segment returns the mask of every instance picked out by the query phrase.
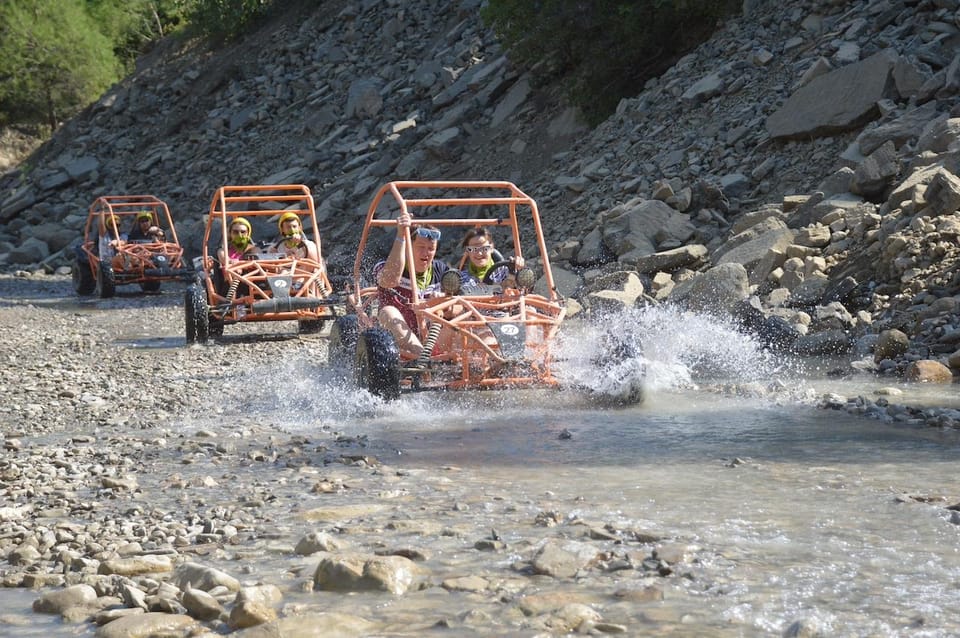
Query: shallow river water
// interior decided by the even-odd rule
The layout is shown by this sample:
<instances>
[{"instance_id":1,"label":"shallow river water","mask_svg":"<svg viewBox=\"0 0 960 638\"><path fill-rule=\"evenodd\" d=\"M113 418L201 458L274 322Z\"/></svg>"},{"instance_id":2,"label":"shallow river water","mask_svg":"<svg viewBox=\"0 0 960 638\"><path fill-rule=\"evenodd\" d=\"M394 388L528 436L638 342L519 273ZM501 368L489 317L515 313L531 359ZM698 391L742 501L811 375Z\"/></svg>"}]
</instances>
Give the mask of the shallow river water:
<instances>
[{"instance_id":1,"label":"shallow river water","mask_svg":"<svg viewBox=\"0 0 960 638\"><path fill-rule=\"evenodd\" d=\"M803 398L827 391L853 396L896 384L866 375L838 381L823 374L830 364L795 366L790 370L758 353L753 344L706 322L683 330L669 326L648 339L648 399L640 406L616 409L596 405L578 393L535 392L410 396L387 406L303 367L274 363L244 373L244 382L270 380L270 387L236 410L276 424L277 431L308 436L320 425L365 440L365 450L407 476L423 472L426 479L412 488L408 480L396 499L409 511L437 500L450 503L451 517L437 525L497 531L507 544L523 545L525 527L539 512L556 511L562 521L580 520L651 532L689 546L697 557L690 577L664 580L662 601L642 602L614 597L616 575L610 577L609 592L598 586L594 603L607 622L624 625L632 636L779 636L798 620L828 636L960 636L960 528L947 507L960 503L955 475L960 448L959 434L907 423L885 423L817 407ZM389 600L356 595L345 609L342 600L291 590L284 599L305 608L348 611L385 624L383 635L424 635L423 620L481 611L494 618L504 609L495 599L416 593ZM421 528L404 542L429 552L435 564L471 565L462 541ZM28 626L8 628L10 636L75 636L90 631L33 615ZM955 401L954 388L900 387L907 393L896 400L947 405ZM767 380L781 377L792 392L763 396L717 390ZM5 613L27 612L35 593L6 590L0 608ZM509 591L514 553L507 551L496 566ZM184 430L225 427L198 417L183 423ZM573 585L543 579L542 592L570 591ZM537 635L505 629L502 634L465 632L469 635ZM289 522L291 538L298 534L297 524ZM277 557L278 570L290 559Z\"/></svg>"}]
</instances>

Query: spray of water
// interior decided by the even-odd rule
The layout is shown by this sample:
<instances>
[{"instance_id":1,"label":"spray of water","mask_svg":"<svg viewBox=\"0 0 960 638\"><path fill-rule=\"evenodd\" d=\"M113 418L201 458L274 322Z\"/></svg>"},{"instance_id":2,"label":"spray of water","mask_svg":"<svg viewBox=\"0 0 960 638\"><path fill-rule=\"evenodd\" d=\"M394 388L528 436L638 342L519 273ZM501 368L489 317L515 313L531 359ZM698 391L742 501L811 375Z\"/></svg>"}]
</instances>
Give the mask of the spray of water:
<instances>
[{"instance_id":1,"label":"spray of water","mask_svg":"<svg viewBox=\"0 0 960 638\"><path fill-rule=\"evenodd\" d=\"M698 387L704 383L748 384L753 383L768 383L788 372L786 359L771 354L754 338L737 330L735 326L712 317L662 305L631 309L582 322L571 322L560 345L558 375L564 383L604 396L621 396L632 387L642 386L644 393Z\"/></svg>"},{"instance_id":2,"label":"spray of water","mask_svg":"<svg viewBox=\"0 0 960 638\"><path fill-rule=\"evenodd\" d=\"M788 373L788 359L771 354L756 339L715 318L662 305L628 310L588 321L568 320L557 345L557 363L554 370L564 387L585 390L593 399L625 406L634 404L651 394L726 384L726 388L751 384L767 386ZM432 421L468 420L477 413L494 413L506 410L517 415L527 407L540 409L544 398L529 398L529 392L512 391L469 394L426 393L406 395L402 401L385 402L354 385L351 370L334 369L309 358L276 359L226 378L209 404L218 406L215 414L206 415L231 428L250 420L261 426L282 428L294 432L312 432L318 428L351 431L375 420L377 429L414 418L429 426ZM576 405L584 398L578 393L550 394L549 402L555 406L569 401Z\"/></svg>"}]
</instances>

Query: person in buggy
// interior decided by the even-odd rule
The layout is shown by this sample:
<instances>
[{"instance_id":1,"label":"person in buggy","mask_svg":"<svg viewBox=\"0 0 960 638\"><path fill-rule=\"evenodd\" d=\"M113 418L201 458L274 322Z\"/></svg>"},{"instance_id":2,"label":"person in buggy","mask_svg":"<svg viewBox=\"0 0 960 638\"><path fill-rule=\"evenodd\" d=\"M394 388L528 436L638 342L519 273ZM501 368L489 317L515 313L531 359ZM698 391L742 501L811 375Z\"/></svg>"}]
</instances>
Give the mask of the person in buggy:
<instances>
[{"instance_id":1,"label":"person in buggy","mask_svg":"<svg viewBox=\"0 0 960 638\"><path fill-rule=\"evenodd\" d=\"M228 244L225 252L222 248L217 254L221 263L225 263L225 257L232 261L238 261L244 258L245 255L252 255L256 253L258 249L252 238L252 227L249 221L243 217L236 217L231 220L228 230Z\"/></svg>"},{"instance_id":2,"label":"person in buggy","mask_svg":"<svg viewBox=\"0 0 960 638\"><path fill-rule=\"evenodd\" d=\"M506 259L496 250L490 229L483 227L476 227L468 231L461 242L464 252L460 266L466 273L478 283L501 284L510 280L512 274L524 266L524 258L516 256Z\"/></svg>"},{"instance_id":3,"label":"person in buggy","mask_svg":"<svg viewBox=\"0 0 960 638\"><path fill-rule=\"evenodd\" d=\"M137 214L133 227L127 237L127 241L147 241L158 242L164 240L164 232L158 225L154 224L153 214L147 210L143 210Z\"/></svg>"},{"instance_id":4,"label":"person in buggy","mask_svg":"<svg viewBox=\"0 0 960 638\"><path fill-rule=\"evenodd\" d=\"M429 297L440 291L440 282L444 274L450 270L450 266L435 257L441 232L434 226L418 226L410 230L415 276L415 282L410 281L406 264L406 244L404 228L411 228L411 216L405 212L397 218L398 232L387 258L373 266L373 276L377 283L379 307L378 316L379 323L391 333L399 349L413 358L418 358L423 350L422 339L414 312L409 308L414 284L420 297ZM442 349L448 346L451 335L441 334L435 349Z\"/></svg>"},{"instance_id":5,"label":"person in buggy","mask_svg":"<svg viewBox=\"0 0 960 638\"><path fill-rule=\"evenodd\" d=\"M308 258L319 262L318 250L315 243L304 236L300 218L296 213L286 212L278 219L278 227L280 236L274 244L268 248L268 252L277 253L294 258Z\"/></svg>"},{"instance_id":6,"label":"person in buggy","mask_svg":"<svg viewBox=\"0 0 960 638\"><path fill-rule=\"evenodd\" d=\"M107 216L101 215L99 219L98 232L98 240L96 246L96 254L103 259L111 260L116 253L115 249L118 245L118 240L114 238L114 229L118 230L119 219L114 213ZM125 239L127 235L118 233L118 236L121 241Z\"/></svg>"}]
</instances>

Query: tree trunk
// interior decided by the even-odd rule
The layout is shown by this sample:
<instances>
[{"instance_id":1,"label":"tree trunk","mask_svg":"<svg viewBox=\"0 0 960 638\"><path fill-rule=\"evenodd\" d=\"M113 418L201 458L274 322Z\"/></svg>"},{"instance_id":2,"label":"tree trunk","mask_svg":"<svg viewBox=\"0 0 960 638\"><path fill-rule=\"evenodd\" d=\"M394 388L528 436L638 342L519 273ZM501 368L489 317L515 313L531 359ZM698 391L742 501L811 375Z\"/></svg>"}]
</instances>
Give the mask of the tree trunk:
<instances>
[{"instance_id":1,"label":"tree trunk","mask_svg":"<svg viewBox=\"0 0 960 638\"><path fill-rule=\"evenodd\" d=\"M48 86L46 90L47 106L47 118L51 135L56 131L57 125L56 109L55 107L51 89Z\"/></svg>"}]
</instances>

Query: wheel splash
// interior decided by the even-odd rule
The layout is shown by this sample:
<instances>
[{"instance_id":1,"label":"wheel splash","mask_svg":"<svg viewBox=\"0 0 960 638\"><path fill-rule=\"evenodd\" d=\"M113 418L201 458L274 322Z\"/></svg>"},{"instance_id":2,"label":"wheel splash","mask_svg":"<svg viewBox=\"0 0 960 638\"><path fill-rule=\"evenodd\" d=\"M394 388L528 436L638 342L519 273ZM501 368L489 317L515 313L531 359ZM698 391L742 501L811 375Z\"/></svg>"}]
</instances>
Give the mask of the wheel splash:
<instances>
[{"instance_id":1,"label":"wheel splash","mask_svg":"<svg viewBox=\"0 0 960 638\"><path fill-rule=\"evenodd\" d=\"M642 401L654 392L697 387L701 383L721 380L743 383L768 382L783 371L784 360L777 360L755 339L712 317L684 311L668 306L658 306L633 309L580 321L567 321L558 351L557 375L565 385L581 389L597 401L617 405L631 405Z\"/></svg>"}]
</instances>

